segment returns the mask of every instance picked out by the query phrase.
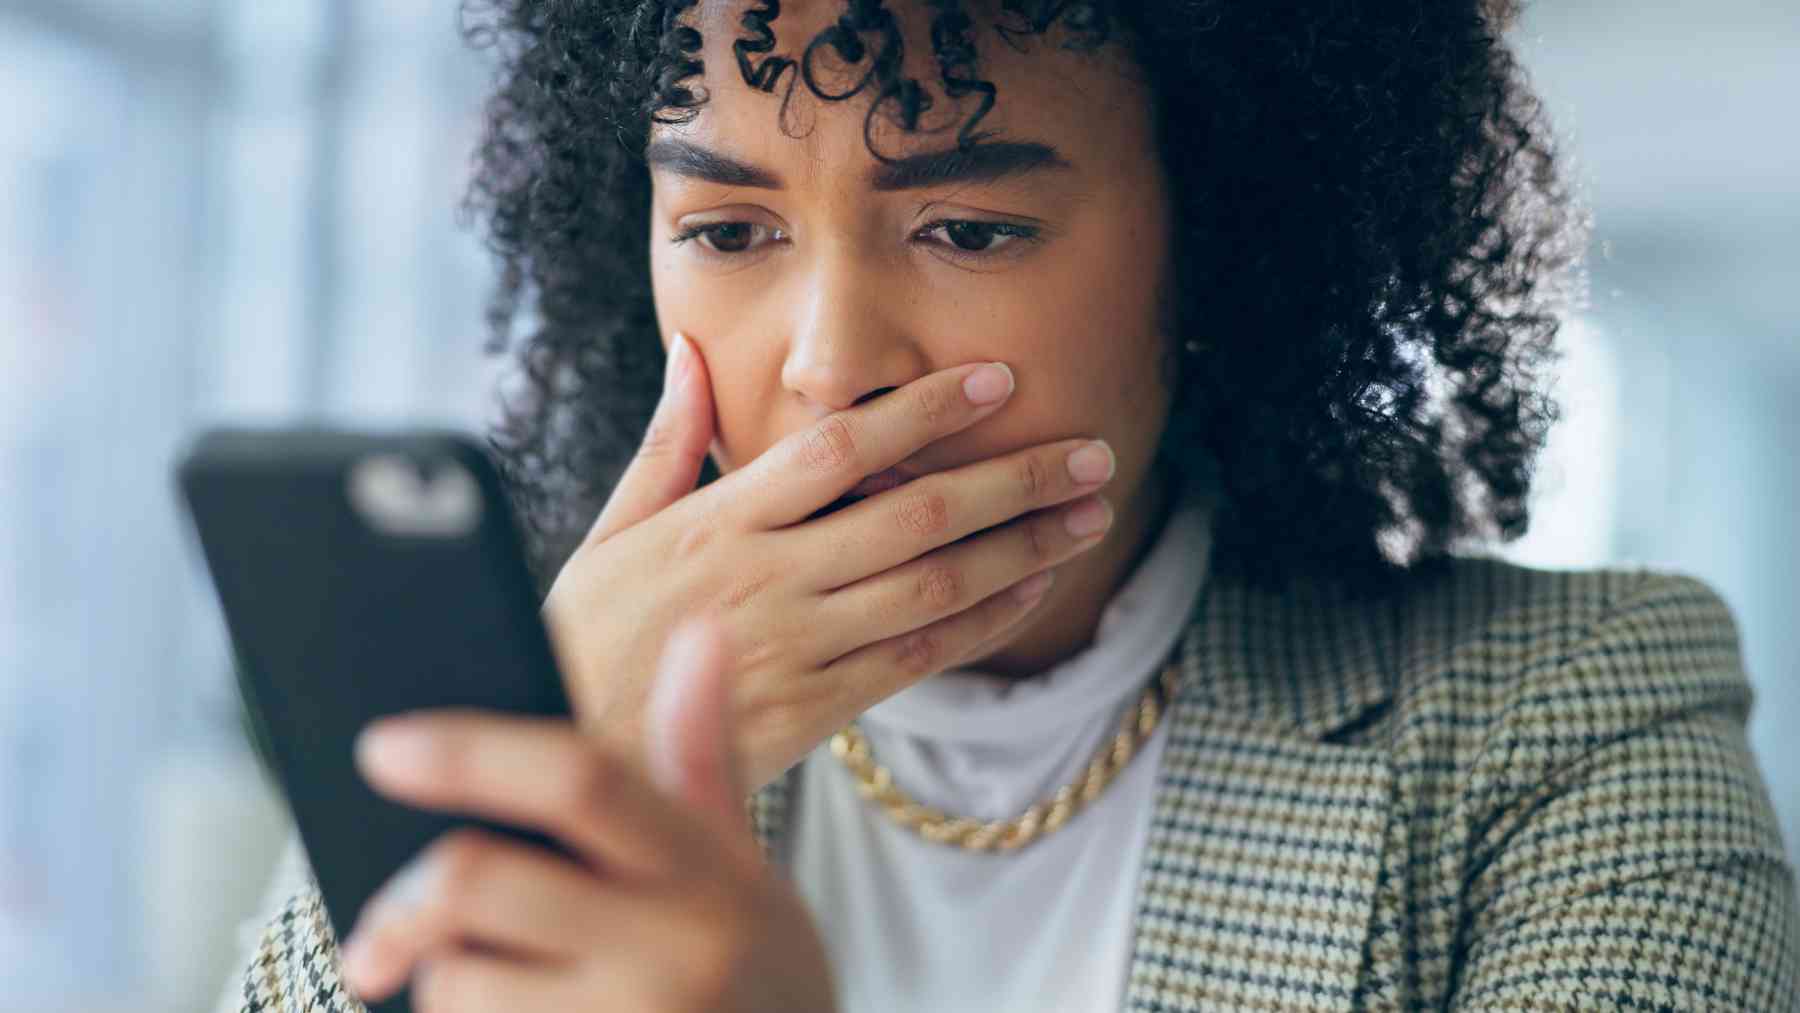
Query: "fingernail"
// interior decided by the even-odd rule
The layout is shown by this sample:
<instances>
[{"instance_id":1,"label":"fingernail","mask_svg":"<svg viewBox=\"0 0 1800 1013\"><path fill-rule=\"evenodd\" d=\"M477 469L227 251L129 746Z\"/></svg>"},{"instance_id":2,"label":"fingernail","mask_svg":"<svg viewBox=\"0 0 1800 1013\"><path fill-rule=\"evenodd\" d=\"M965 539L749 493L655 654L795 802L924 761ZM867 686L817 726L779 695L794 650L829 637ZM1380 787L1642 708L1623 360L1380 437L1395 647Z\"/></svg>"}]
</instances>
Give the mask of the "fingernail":
<instances>
[{"instance_id":1,"label":"fingernail","mask_svg":"<svg viewBox=\"0 0 1800 1013\"><path fill-rule=\"evenodd\" d=\"M1018 602L1025 604L1031 604L1041 598L1052 584L1054 579L1053 571L1042 571L1026 579L1015 586L1014 593Z\"/></svg>"},{"instance_id":2,"label":"fingernail","mask_svg":"<svg viewBox=\"0 0 1800 1013\"><path fill-rule=\"evenodd\" d=\"M684 386L690 371L688 359L691 352L687 347L687 339L683 333L675 332L670 345L666 367L665 388L671 391L678 390Z\"/></svg>"},{"instance_id":3,"label":"fingernail","mask_svg":"<svg viewBox=\"0 0 1800 1013\"><path fill-rule=\"evenodd\" d=\"M340 960L343 966L343 983L358 999L368 1002L389 997L404 984L403 969L406 957L395 951L393 943L378 948L367 932L353 932L348 951L340 947Z\"/></svg>"},{"instance_id":4,"label":"fingernail","mask_svg":"<svg viewBox=\"0 0 1800 1013\"><path fill-rule=\"evenodd\" d=\"M387 882L371 903L371 915L381 918L403 917L422 906L432 887L431 879L437 864L422 854L411 860Z\"/></svg>"},{"instance_id":5,"label":"fingernail","mask_svg":"<svg viewBox=\"0 0 1800 1013\"><path fill-rule=\"evenodd\" d=\"M1105 441L1097 440L1086 444L1071 453L1067 460L1067 468L1072 478L1078 483L1086 484L1104 481L1112 477L1116 463L1114 453Z\"/></svg>"},{"instance_id":6,"label":"fingernail","mask_svg":"<svg viewBox=\"0 0 1800 1013\"><path fill-rule=\"evenodd\" d=\"M407 780L428 769L432 744L424 729L416 727L402 719L385 719L364 727L355 740L355 758L358 766L366 773L373 773L386 780Z\"/></svg>"},{"instance_id":7,"label":"fingernail","mask_svg":"<svg viewBox=\"0 0 1800 1013\"><path fill-rule=\"evenodd\" d=\"M972 372L963 382L963 388L968 399L976 405L989 405L1003 400L1010 395L1014 387L1014 378L1010 368L1003 363L990 363Z\"/></svg>"},{"instance_id":8,"label":"fingernail","mask_svg":"<svg viewBox=\"0 0 1800 1013\"><path fill-rule=\"evenodd\" d=\"M1065 519L1066 528L1071 535L1077 538L1083 538L1102 531L1109 525L1111 518L1111 511L1103 499L1096 498L1083 502L1070 510Z\"/></svg>"},{"instance_id":9,"label":"fingernail","mask_svg":"<svg viewBox=\"0 0 1800 1013\"><path fill-rule=\"evenodd\" d=\"M384 968L378 954L362 933L353 931L339 948L339 956L345 982L359 994L370 991L383 975Z\"/></svg>"}]
</instances>

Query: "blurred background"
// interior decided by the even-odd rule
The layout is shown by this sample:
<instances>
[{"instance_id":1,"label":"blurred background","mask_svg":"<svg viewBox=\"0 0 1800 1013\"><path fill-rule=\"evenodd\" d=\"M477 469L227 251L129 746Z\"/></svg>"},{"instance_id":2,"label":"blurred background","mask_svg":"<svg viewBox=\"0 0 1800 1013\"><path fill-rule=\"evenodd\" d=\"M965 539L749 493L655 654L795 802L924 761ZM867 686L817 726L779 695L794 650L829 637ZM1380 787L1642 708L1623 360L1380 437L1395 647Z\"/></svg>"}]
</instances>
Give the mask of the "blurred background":
<instances>
[{"instance_id":1,"label":"blurred background","mask_svg":"<svg viewBox=\"0 0 1800 1013\"><path fill-rule=\"evenodd\" d=\"M228 646L209 582L171 494L172 457L190 431L218 421L478 426L490 413L497 364L483 356L480 305L491 267L477 237L456 222L490 60L461 46L453 0L0 0L0 800L0 1011L207 1010L237 965L289 827L236 724ZM1787 727L1800 717L1800 638L1793 578L1800 565L1800 132L1792 127L1800 80L1800 7L1788 0L1616 3L1582 0L1531 8L1514 37L1565 138L1571 169L1596 217L1591 306L1571 323L1561 385L1567 417L1545 462L1540 523L1505 555L1540 566L1645 564L1704 577L1733 605L1758 698L1751 734L1793 852L1800 857L1800 749Z\"/></svg>"}]
</instances>

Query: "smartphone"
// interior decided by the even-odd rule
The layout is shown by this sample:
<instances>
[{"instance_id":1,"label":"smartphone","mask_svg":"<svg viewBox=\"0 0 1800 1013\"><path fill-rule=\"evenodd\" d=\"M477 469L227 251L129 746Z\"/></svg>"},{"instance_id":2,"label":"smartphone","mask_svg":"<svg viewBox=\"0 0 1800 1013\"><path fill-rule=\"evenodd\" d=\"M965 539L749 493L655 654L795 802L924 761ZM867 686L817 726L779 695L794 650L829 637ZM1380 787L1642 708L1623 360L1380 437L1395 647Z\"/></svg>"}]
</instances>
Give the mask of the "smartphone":
<instances>
[{"instance_id":1,"label":"smartphone","mask_svg":"<svg viewBox=\"0 0 1800 1013\"><path fill-rule=\"evenodd\" d=\"M212 576L238 662L237 682L249 726L284 792L337 939L345 939L363 905L402 865L448 829L472 824L568 854L558 843L537 831L403 805L374 793L353 765L356 733L375 718L418 709L457 706L565 718L572 714L500 477L481 445L452 431L359 432L312 427L211 429L192 441L178 457L176 483ZM404 992L370 1008L373 1013L399 1013L410 1009Z\"/></svg>"}]
</instances>

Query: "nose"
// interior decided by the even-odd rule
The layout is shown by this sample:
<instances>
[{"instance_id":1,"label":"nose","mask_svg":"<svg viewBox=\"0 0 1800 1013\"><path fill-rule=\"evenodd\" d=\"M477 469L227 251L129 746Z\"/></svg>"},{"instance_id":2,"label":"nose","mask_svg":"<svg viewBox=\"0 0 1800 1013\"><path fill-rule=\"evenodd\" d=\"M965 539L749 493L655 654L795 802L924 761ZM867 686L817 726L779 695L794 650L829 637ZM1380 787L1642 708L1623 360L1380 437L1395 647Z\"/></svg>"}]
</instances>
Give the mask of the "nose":
<instances>
[{"instance_id":1,"label":"nose","mask_svg":"<svg viewBox=\"0 0 1800 1013\"><path fill-rule=\"evenodd\" d=\"M877 267L858 264L844 254L822 256L804 290L808 295L797 302L781 376L784 388L797 396L818 417L855 405L908 382L927 371L925 353L909 335L902 313L907 297L892 278L883 278Z\"/></svg>"}]
</instances>

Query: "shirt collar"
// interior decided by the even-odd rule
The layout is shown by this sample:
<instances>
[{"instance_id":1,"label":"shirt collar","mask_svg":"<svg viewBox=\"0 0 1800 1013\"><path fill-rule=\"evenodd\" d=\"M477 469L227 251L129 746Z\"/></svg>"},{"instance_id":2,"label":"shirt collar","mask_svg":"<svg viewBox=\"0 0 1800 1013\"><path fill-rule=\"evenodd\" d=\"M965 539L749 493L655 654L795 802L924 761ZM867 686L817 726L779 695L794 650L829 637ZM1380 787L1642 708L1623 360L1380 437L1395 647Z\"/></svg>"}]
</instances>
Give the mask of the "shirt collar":
<instances>
[{"instance_id":1,"label":"shirt collar","mask_svg":"<svg viewBox=\"0 0 1800 1013\"><path fill-rule=\"evenodd\" d=\"M1186 628L1210 566L1212 497L1188 494L1174 504L1154 544L1105 606L1090 645L1040 674L1024 680L998 678L975 669L951 669L909 687L870 708L859 720L908 734L944 741L977 742L1023 741L1054 734L1060 729L1092 720L1097 712L1111 711L1143 688L1156 668L1172 656Z\"/></svg>"}]
</instances>

